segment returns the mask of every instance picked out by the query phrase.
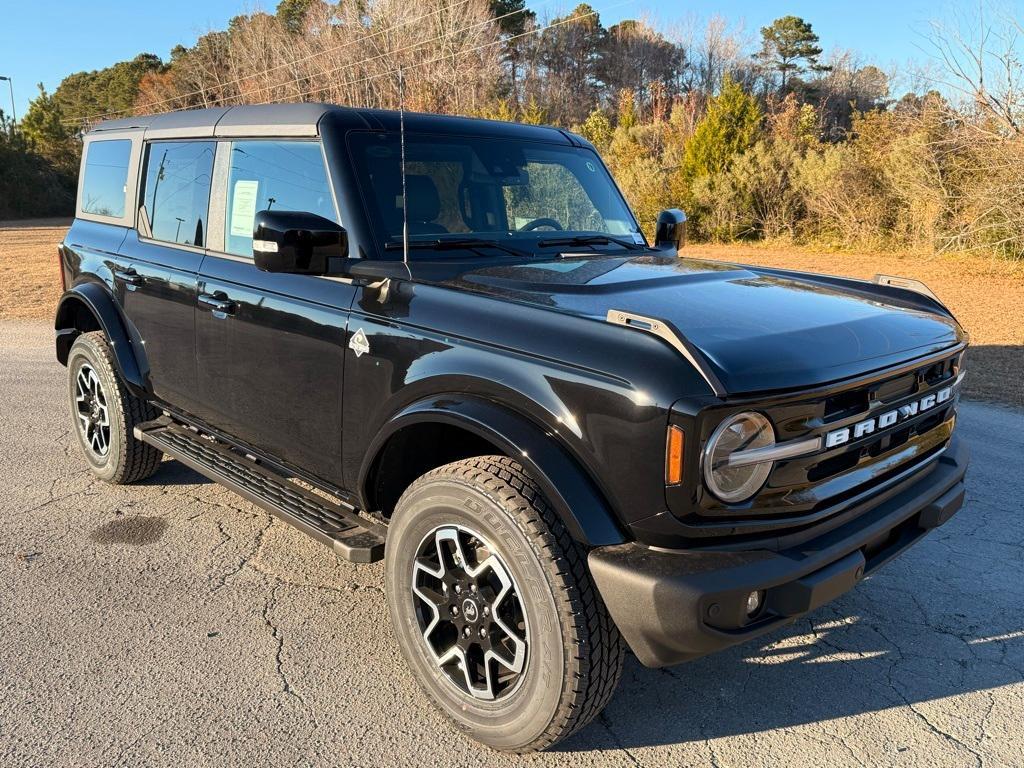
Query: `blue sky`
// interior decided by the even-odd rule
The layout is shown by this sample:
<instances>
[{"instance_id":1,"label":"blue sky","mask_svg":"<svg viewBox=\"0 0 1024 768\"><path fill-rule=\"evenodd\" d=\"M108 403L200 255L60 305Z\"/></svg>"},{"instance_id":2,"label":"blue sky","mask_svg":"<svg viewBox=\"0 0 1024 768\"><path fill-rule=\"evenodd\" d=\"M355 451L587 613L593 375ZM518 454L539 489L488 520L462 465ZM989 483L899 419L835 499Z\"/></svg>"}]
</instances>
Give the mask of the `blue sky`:
<instances>
[{"instance_id":1,"label":"blue sky","mask_svg":"<svg viewBox=\"0 0 1024 768\"><path fill-rule=\"evenodd\" d=\"M97 2L38 0L6 0L0 10L0 75L12 76L18 114L22 116L40 81L52 92L62 78L73 71L96 69L147 51L165 58L176 43L192 44L198 35L211 28L223 28L231 17L256 7L273 8L277 0L257 4L246 0L172 0L168 2L140 2L136 0L109 0ZM624 4L619 0L589 0L597 9L612 8L601 16L605 24L646 13L665 24L688 16L701 21L714 13L745 24L746 30L755 37L760 27L785 14L800 15L812 23L827 51L834 47L855 49L868 61L886 68L924 57L917 45L929 18L953 5L921 0L861 0L857 2L813 2L809 0L717 0L713 2L688 2L684 0L638 0ZM573 7L566 0L531 3L540 13ZM0 108L9 113L9 100L4 83L0 83ZM1021 11L1024 0L1010 0Z\"/></svg>"}]
</instances>

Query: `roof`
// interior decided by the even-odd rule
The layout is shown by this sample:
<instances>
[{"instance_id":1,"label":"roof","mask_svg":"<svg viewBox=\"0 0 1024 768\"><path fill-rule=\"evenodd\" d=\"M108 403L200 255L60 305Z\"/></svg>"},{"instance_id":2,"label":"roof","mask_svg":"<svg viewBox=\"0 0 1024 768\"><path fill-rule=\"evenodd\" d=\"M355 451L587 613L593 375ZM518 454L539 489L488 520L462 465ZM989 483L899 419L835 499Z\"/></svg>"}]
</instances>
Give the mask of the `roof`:
<instances>
[{"instance_id":1,"label":"roof","mask_svg":"<svg viewBox=\"0 0 1024 768\"><path fill-rule=\"evenodd\" d=\"M318 103L282 103L266 105L249 105L187 110L104 121L96 125L88 134L116 131L144 131L146 138L182 138L280 136L317 136L320 132L320 123L327 116L336 127L398 131L400 112L357 108ZM474 118L409 112L404 115L406 131L418 133L486 135L563 142L571 142L567 134L556 128L518 124Z\"/></svg>"},{"instance_id":2,"label":"roof","mask_svg":"<svg viewBox=\"0 0 1024 768\"><path fill-rule=\"evenodd\" d=\"M144 130L147 136L182 137L204 137L266 134L268 127L273 126L273 135L315 136L318 132L318 123L325 114L338 107L321 104L303 103L223 107L177 111L101 122L89 132Z\"/></svg>"}]
</instances>

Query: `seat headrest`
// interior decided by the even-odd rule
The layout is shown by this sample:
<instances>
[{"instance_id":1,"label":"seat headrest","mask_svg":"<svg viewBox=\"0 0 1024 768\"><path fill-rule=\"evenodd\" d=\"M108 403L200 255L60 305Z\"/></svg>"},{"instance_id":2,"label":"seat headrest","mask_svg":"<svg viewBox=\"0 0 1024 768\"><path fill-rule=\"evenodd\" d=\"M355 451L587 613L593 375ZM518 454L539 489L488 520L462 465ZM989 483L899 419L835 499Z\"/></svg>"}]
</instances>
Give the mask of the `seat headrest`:
<instances>
[{"instance_id":1,"label":"seat headrest","mask_svg":"<svg viewBox=\"0 0 1024 768\"><path fill-rule=\"evenodd\" d=\"M407 207L409 220L415 222L434 222L440 213L440 200L438 190L431 177L423 175L407 175L406 180Z\"/></svg>"}]
</instances>

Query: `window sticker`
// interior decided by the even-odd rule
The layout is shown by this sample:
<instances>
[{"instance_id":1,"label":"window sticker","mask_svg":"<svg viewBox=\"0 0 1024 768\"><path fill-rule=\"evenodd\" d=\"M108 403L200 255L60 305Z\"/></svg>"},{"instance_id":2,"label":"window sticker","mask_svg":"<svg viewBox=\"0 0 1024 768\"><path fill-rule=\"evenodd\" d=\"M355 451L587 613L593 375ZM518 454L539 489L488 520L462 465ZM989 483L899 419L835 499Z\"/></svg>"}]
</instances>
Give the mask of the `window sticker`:
<instances>
[{"instance_id":1,"label":"window sticker","mask_svg":"<svg viewBox=\"0 0 1024 768\"><path fill-rule=\"evenodd\" d=\"M230 235L250 238L253 236L254 222L258 197L259 182L255 180L239 180L235 182L233 193L230 223Z\"/></svg>"}]
</instances>

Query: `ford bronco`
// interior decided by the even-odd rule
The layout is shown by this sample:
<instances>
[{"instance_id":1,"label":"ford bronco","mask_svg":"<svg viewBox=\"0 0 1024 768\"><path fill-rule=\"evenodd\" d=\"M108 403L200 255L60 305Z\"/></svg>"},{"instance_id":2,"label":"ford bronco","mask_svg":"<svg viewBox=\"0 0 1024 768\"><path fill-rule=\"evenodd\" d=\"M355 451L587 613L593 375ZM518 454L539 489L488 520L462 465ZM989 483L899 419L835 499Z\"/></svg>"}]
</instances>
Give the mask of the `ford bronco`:
<instances>
[{"instance_id":1,"label":"ford bronco","mask_svg":"<svg viewBox=\"0 0 1024 768\"><path fill-rule=\"evenodd\" d=\"M951 313L919 283L881 276L870 282L688 258L681 211L663 211L650 242L591 144L556 128L307 104L202 109L103 122L85 135L75 220L59 250L63 294L56 312L56 356L68 369L68 397L75 434L91 470L108 483L130 483L154 475L166 455L236 492L356 563L383 561L387 600L397 644L430 698L463 732L498 749L522 752L546 748L594 719L614 693L627 647L646 666L673 665L758 637L841 595L955 513L963 502L967 451L954 432L966 337Z\"/></svg>"}]
</instances>

